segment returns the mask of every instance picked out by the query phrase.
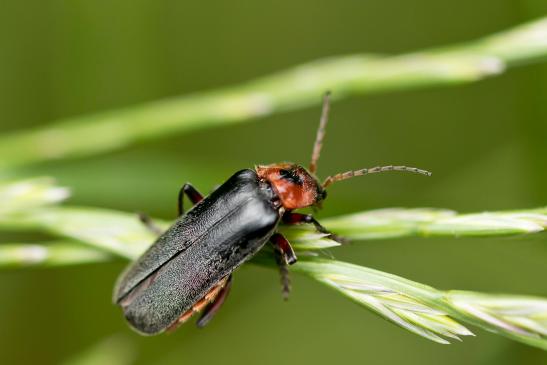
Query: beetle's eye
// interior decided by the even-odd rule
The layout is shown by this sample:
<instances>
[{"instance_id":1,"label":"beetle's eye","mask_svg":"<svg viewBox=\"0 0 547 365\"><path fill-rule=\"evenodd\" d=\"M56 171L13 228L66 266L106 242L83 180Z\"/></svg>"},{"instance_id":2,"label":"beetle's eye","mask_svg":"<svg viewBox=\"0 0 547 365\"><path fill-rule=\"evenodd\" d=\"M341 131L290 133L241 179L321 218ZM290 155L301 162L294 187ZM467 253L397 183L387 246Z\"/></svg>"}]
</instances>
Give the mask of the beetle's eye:
<instances>
[{"instance_id":1,"label":"beetle's eye","mask_svg":"<svg viewBox=\"0 0 547 365\"><path fill-rule=\"evenodd\" d=\"M304 184L303 183L300 177L293 171L284 169L280 169L279 171L280 177L294 184L300 185Z\"/></svg>"},{"instance_id":2,"label":"beetle's eye","mask_svg":"<svg viewBox=\"0 0 547 365\"><path fill-rule=\"evenodd\" d=\"M326 198L327 194L326 190L321 189L317 189L317 202L320 202Z\"/></svg>"}]
</instances>

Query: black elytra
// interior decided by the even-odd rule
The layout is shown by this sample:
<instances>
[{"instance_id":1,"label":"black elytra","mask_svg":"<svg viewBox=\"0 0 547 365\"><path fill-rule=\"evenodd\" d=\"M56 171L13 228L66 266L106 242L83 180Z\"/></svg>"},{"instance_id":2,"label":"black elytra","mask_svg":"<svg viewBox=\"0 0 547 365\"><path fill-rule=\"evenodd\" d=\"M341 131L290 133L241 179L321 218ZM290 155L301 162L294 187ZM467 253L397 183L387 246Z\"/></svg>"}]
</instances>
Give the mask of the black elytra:
<instances>
[{"instance_id":1,"label":"black elytra","mask_svg":"<svg viewBox=\"0 0 547 365\"><path fill-rule=\"evenodd\" d=\"M236 173L210 195L198 203L186 214L182 216L136 261L122 274L115 290L114 301L122 305L125 316L133 328L144 334L155 334L163 331L175 322L181 314L189 309L223 278L227 276L262 248L274 232L281 218L280 209L275 203L275 196L270 185L260 182L254 170L243 170Z\"/></svg>"}]
</instances>

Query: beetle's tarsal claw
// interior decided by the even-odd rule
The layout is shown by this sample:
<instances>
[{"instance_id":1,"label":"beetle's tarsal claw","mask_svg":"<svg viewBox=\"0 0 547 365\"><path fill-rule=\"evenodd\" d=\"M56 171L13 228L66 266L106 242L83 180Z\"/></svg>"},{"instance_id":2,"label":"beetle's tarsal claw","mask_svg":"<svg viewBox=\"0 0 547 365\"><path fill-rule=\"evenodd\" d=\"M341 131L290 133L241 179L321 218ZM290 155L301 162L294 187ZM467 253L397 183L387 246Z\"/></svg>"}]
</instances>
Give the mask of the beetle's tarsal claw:
<instances>
[{"instance_id":1,"label":"beetle's tarsal claw","mask_svg":"<svg viewBox=\"0 0 547 365\"><path fill-rule=\"evenodd\" d=\"M291 291L290 285L290 283L288 287L283 287L282 292L282 297L283 301L288 301L290 294L290 289Z\"/></svg>"},{"instance_id":2,"label":"beetle's tarsal claw","mask_svg":"<svg viewBox=\"0 0 547 365\"><path fill-rule=\"evenodd\" d=\"M349 244L350 242L350 240L348 238L332 233L330 233L325 237L332 240L336 242L342 244L340 245Z\"/></svg>"},{"instance_id":3,"label":"beetle's tarsal claw","mask_svg":"<svg viewBox=\"0 0 547 365\"><path fill-rule=\"evenodd\" d=\"M297 257L294 255L290 255L292 256L285 256L285 260L288 265L292 265L296 263L297 261Z\"/></svg>"}]
</instances>

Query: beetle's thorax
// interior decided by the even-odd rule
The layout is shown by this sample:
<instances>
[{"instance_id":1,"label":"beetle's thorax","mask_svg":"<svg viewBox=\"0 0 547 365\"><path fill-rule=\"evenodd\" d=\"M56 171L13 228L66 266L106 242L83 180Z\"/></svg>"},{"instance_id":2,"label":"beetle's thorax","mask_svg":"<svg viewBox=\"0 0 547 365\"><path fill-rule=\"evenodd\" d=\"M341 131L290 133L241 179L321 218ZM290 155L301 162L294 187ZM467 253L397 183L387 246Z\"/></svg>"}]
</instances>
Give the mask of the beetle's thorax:
<instances>
[{"instance_id":1,"label":"beetle's thorax","mask_svg":"<svg viewBox=\"0 0 547 365\"><path fill-rule=\"evenodd\" d=\"M255 168L256 172L260 179L269 183L281 202L281 204L286 210L290 210L302 208L314 205L323 198L323 191L318 181L304 167L290 163L279 163L270 165L260 165Z\"/></svg>"}]
</instances>

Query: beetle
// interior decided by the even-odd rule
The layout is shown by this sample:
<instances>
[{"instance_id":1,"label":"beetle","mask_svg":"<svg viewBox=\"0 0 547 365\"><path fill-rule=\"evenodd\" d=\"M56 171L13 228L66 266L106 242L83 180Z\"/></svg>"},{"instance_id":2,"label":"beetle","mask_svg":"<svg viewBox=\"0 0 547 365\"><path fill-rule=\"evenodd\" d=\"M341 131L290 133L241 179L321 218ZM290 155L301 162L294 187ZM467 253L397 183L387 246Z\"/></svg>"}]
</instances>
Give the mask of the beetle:
<instances>
[{"instance_id":1,"label":"beetle","mask_svg":"<svg viewBox=\"0 0 547 365\"><path fill-rule=\"evenodd\" d=\"M406 166L385 166L350 171L329 176L321 184L315 175L329 113L329 93L326 93L312 154L311 162L308 169L296 164L287 162L257 166L253 169L245 169L237 172L205 198L189 183L184 184L179 193L178 200L179 218L162 234L148 217L141 216L142 222L160 235L152 246L120 275L114 289L113 301L122 307L125 317L132 328L142 334L153 335L172 330L198 312L202 313L196 324L199 328L205 326L219 309L229 293L233 271L251 258L269 242L273 245L282 278L283 296L287 298L290 288L287 266L296 263L297 257L288 240L276 230L279 224L312 224L319 231L340 242L339 237L331 233L310 214L304 214L293 211L308 207L318 207L326 197L326 188L335 182L362 175L387 171L407 171L431 176L428 171ZM194 205L188 212L184 213L183 200L186 195Z\"/></svg>"}]
</instances>

